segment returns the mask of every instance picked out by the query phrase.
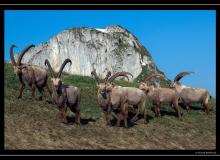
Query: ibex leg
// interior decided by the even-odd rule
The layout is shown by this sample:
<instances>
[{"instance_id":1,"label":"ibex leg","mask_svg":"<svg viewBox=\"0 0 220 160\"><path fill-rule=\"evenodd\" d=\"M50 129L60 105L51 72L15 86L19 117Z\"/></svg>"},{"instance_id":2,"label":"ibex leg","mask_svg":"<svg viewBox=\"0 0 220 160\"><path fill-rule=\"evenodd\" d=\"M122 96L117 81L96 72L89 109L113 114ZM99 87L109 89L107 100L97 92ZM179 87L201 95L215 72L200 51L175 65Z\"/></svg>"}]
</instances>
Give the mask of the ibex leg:
<instances>
[{"instance_id":1,"label":"ibex leg","mask_svg":"<svg viewBox=\"0 0 220 160\"><path fill-rule=\"evenodd\" d=\"M176 112L178 119L182 118L181 117L180 110L178 105L178 101L177 103L174 103L174 108Z\"/></svg>"},{"instance_id":2,"label":"ibex leg","mask_svg":"<svg viewBox=\"0 0 220 160\"><path fill-rule=\"evenodd\" d=\"M25 85L24 84L20 84L19 92L19 96L16 98L22 98L22 94L25 87Z\"/></svg>"},{"instance_id":3,"label":"ibex leg","mask_svg":"<svg viewBox=\"0 0 220 160\"><path fill-rule=\"evenodd\" d=\"M43 89L39 87L37 87L37 88L41 95L40 94L39 100L42 100L43 95L44 97L43 93Z\"/></svg>"},{"instance_id":4,"label":"ibex leg","mask_svg":"<svg viewBox=\"0 0 220 160\"><path fill-rule=\"evenodd\" d=\"M108 125L107 114L106 110L105 112L104 110L104 115L105 123L106 127Z\"/></svg>"},{"instance_id":5,"label":"ibex leg","mask_svg":"<svg viewBox=\"0 0 220 160\"><path fill-rule=\"evenodd\" d=\"M32 90L32 101L35 101L35 85L33 84L31 88Z\"/></svg>"},{"instance_id":6,"label":"ibex leg","mask_svg":"<svg viewBox=\"0 0 220 160\"><path fill-rule=\"evenodd\" d=\"M76 110L75 117L76 121L75 119L75 122L78 126L80 123L80 110Z\"/></svg>"},{"instance_id":7,"label":"ibex leg","mask_svg":"<svg viewBox=\"0 0 220 160\"><path fill-rule=\"evenodd\" d=\"M203 104L206 115L210 114L209 113L209 111L208 104Z\"/></svg>"},{"instance_id":8,"label":"ibex leg","mask_svg":"<svg viewBox=\"0 0 220 160\"><path fill-rule=\"evenodd\" d=\"M60 114L61 122L67 124L68 122L65 114L67 109L67 106L65 105L61 108L60 109Z\"/></svg>"},{"instance_id":9,"label":"ibex leg","mask_svg":"<svg viewBox=\"0 0 220 160\"><path fill-rule=\"evenodd\" d=\"M144 112L144 124L147 124L148 122L147 111L145 107Z\"/></svg>"},{"instance_id":10,"label":"ibex leg","mask_svg":"<svg viewBox=\"0 0 220 160\"><path fill-rule=\"evenodd\" d=\"M79 96L78 96L76 110L75 116L76 122L75 120L76 124L78 124L79 126L80 122L80 101L81 97Z\"/></svg>"},{"instance_id":11,"label":"ibex leg","mask_svg":"<svg viewBox=\"0 0 220 160\"><path fill-rule=\"evenodd\" d=\"M140 112L140 107L142 106L138 105L138 107L137 107L135 116L131 119L131 122L135 122L136 121L138 117Z\"/></svg>"},{"instance_id":12,"label":"ibex leg","mask_svg":"<svg viewBox=\"0 0 220 160\"><path fill-rule=\"evenodd\" d=\"M124 124L126 128L128 127L127 123L128 113L128 103L125 103L123 106L123 110L122 108L124 120Z\"/></svg>"},{"instance_id":13,"label":"ibex leg","mask_svg":"<svg viewBox=\"0 0 220 160\"><path fill-rule=\"evenodd\" d=\"M160 116L159 115L157 110L157 106L155 105L154 104L154 109L156 117Z\"/></svg>"},{"instance_id":14,"label":"ibex leg","mask_svg":"<svg viewBox=\"0 0 220 160\"><path fill-rule=\"evenodd\" d=\"M191 105L187 104L186 105L187 112L190 112L191 110L190 106Z\"/></svg>"},{"instance_id":15,"label":"ibex leg","mask_svg":"<svg viewBox=\"0 0 220 160\"><path fill-rule=\"evenodd\" d=\"M158 104L156 105L158 116L159 117L161 117L160 108L160 104Z\"/></svg>"},{"instance_id":16,"label":"ibex leg","mask_svg":"<svg viewBox=\"0 0 220 160\"><path fill-rule=\"evenodd\" d=\"M209 111L208 102L210 98L210 96L206 96L205 101L203 103L207 116L209 113Z\"/></svg>"},{"instance_id":17,"label":"ibex leg","mask_svg":"<svg viewBox=\"0 0 220 160\"><path fill-rule=\"evenodd\" d=\"M109 105L107 111L107 121L108 125L111 125L110 119L111 115L111 105Z\"/></svg>"},{"instance_id":18,"label":"ibex leg","mask_svg":"<svg viewBox=\"0 0 220 160\"><path fill-rule=\"evenodd\" d=\"M116 113L117 122L116 125L118 127L120 127L121 115L121 113Z\"/></svg>"}]
</instances>

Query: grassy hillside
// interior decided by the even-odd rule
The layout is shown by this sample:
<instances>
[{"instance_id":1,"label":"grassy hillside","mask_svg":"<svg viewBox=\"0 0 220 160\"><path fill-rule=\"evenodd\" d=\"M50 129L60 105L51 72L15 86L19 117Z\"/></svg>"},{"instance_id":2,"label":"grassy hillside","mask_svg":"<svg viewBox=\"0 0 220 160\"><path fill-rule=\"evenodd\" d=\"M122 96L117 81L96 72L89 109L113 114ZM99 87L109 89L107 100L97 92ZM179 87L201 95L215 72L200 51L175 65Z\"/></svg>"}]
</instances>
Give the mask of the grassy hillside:
<instances>
[{"instance_id":1,"label":"grassy hillside","mask_svg":"<svg viewBox=\"0 0 220 160\"><path fill-rule=\"evenodd\" d=\"M5 110L5 149L92 149L216 149L216 109L214 100L210 101L211 111L209 116L204 115L201 106L197 104L193 105L192 112L187 113L184 107L180 109L183 113L183 120L179 121L174 115L174 111L170 106L163 105L161 109L162 114L162 118L156 118L151 106L147 106L150 122L146 125L143 124L143 119L138 120L134 125L132 125L127 129L123 127L105 127L102 111L97 104L96 94L97 95L96 83L94 79L90 77L75 76L64 74L63 77L65 84L70 84L80 88L82 97L81 102L81 125L66 125L59 122L59 113L54 105L37 100L36 102L32 102L31 97L31 93L29 89L25 89L22 99L17 99L19 84L18 78L13 74L13 70L11 64L5 64L5 68L4 72L5 76L4 88L5 92L4 96L5 104L4 108ZM117 84L124 86L132 86L136 87L138 83L131 83L124 81L116 81ZM74 118L74 115L68 110L67 114L71 122ZM39 97L39 92L36 96Z\"/></svg>"}]
</instances>

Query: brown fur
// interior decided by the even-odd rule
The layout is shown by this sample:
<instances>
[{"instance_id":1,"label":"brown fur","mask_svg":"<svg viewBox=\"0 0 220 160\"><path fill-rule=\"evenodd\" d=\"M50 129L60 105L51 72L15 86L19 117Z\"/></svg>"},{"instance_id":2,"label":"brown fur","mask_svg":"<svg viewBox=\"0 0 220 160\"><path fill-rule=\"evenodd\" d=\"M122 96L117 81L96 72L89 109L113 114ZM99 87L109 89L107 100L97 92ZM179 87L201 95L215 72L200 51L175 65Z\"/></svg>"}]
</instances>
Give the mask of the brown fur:
<instances>
[{"instance_id":1,"label":"brown fur","mask_svg":"<svg viewBox=\"0 0 220 160\"><path fill-rule=\"evenodd\" d=\"M75 122L76 124L80 124L80 103L81 99L80 94L80 90L76 87L72 86L68 86L64 85L60 77L65 66L68 62L72 63L70 59L66 59L61 66L60 71L59 70L58 74L55 74L48 60L46 58L45 63L45 65L47 65L51 73L52 79L51 77L52 85L52 99L59 109L60 113L60 121L66 124L68 123L66 116L67 107L69 107L70 110L75 113Z\"/></svg>"},{"instance_id":2,"label":"brown fur","mask_svg":"<svg viewBox=\"0 0 220 160\"><path fill-rule=\"evenodd\" d=\"M132 118L132 122L136 120L139 114L140 110L144 111L144 116L145 118L144 123L147 123L147 113L145 107L145 96L144 92L136 88L130 87L123 87L112 84L113 80L119 76L124 76L128 78L127 74L129 73L127 72L119 72L109 78L108 81L100 83L100 79L98 78L96 73L93 70L92 74L96 77L96 79L98 82L98 100L102 106L105 106L109 112L106 114L110 114L111 109L112 111L116 110L120 111L116 113L116 117L117 121L116 126L119 126L121 117L122 116L124 117L125 127L127 127L128 108L128 104L129 105L137 106L137 110L136 115Z\"/></svg>"},{"instance_id":3,"label":"brown fur","mask_svg":"<svg viewBox=\"0 0 220 160\"><path fill-rule=\"evenodd\" d=\"M211 97L209 92L207 91L209 90L198 88L193 88L187 87L183 85L178 81L185 76L195 72L188 71L186 72L182 72L178 74L177 75L174 79L170 86L173 88L175 88L176 92L177 92L184 103L185 103L187 111L189 112L191 110L190 108L190 104L193 102L201 103L204 107L204 109L207 115L209 114L209 111L208 102L210 98Z\"/></svg>"},{"instance_id":4,"label":"brown fur","mask_svg":"<svg viewBox=\"0 0 220 160\"><path fill-rule=\"evenodd\" d=\"M175 86L176 92L177 92L184 103L186 107L188 113L189 112L191 111L190 104L193 102L200 103L202 104L207 115L209 114L209 111L208 102L210 98L210 93L205 89L196 88L182 87L184 86L179 83L175 83L175 81L172 85L174 88Z\"/></svg>"},{"instance_id":5,"label":"brown fur","mask_svg":"<svg viewBox=\"0 0 220 160\"><path fill-rule=\"evenodd\" d=\"M174 107L175 110L178 118L181 118L180 110L178 104L179 97L177 93L173 90L168 88L156 88L153 86L149 86L145 83L141 83L139 86L140 89L144 90L147 96L150 101L154 106L156 116L161 116L160 109L161 102L162 103L167 103Z\"/></svg>"},{"instance_id":6,"label":"brown fur","mask_svg":"<svg viewBox=\"0 0 220 160\"><path fill-rule=\"evenodd\" d=\"M46 95L44 89L44 87L48 86L47 81L48 78L46 70L38 66L34 65L26 64L21 64L22 58L25 54L33 45L31 45L25 48L22 52L18 58L18 59L17 63L14 58L13 49L15 46L16 45L12 45L10 49L10 55L12 64L14 68L14 73L19 77L20 85L19 93L18 98L22 98L22 94L25 87L26 86L27 86L31 87L32 93L32 99L34 102L35 98L35 93L36 87L41 94L41 99L43 96L46 102ZM48 90L51 95L51 90L48 89Z\"/></svg>"}]
</instances>

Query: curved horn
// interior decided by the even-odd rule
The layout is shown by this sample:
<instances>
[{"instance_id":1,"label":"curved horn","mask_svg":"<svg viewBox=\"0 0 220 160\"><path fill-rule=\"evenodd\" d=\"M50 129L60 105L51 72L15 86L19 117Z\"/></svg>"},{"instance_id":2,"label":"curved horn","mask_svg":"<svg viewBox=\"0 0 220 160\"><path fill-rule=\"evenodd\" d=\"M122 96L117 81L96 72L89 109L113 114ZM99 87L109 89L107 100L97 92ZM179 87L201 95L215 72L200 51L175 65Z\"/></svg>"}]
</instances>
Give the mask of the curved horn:
<instances>
[{"instance_id":1,"label":"curved horn","mask_svg":"<svg viewBox=\"0 0 220 160\"><path fill-rule=\"evenodd\" d=\"M154 74L152 75L151 75L147 77L144 79L144 83L145 83L151 79L152 78L158 76L165 77L161 74Z\"/></svg>"},{"instance_id":2,"label":"curved horn","mask_svg":"<svg viewBox=\"0 0 220 160\"><path fill-rule=\"evenodd\" d=\"M20 65L21 65L21 61L26 52L31 48L35 46L33 45L34 44L30 45L24 49L21 53L18 58L17 64Z\"/></svg>"},{"instance_id":3,"label":"curved horn","mask_svg":"<svg viewBox=\"0 0 220 160\"><path fill-rule=\"evenodd\" d=\"M129 82L129 77L127 76L128 74L132 76L133 79L133 75L131 73L127 72L117 72L117 73L111 76L108 80L108 82L111 82L116 78L120 76L123 76L127 78Z\"/></svg>"},{"instance_id":4,"label":"curved horn","mask_svg":"<svg viewBox=\"0 0 220 160\"><path fill-rule=\"evenodd\" d=\"M107 73L105 78L104 81L107 82L109 77L111 76L111 72L109 70L108 73Z\"/></svg>"},{"instance_id":5,"label":"curved horn","mask_svg":"<svg viewBox=\"0 0 220 160\"><path fill-rule=\"evenodd\" d=\"M65 59L65 60L61 66L59 71L57 75L58 78L59 76L59 79L65 66L69 61L71 65L72 63L73 62L69 59Z\"/></svg>"},{"instance_id":6,"label":"curved horn","mask_svg":"<svg viewBox=\"0 0 220 160\"><path fill-rule=\"evenodd\" d=\"M49 61L48 60L47 58L45 61L45 67L47 65L52 76L53 77L55 77L55 74L51 66Z\"/></svg>"},{"instance_id":7,"label":"curved horn","mask_svg":"<svg viewBox=\"0 0 220 160\"><path fill-rule=\"evenodd\" d=\"M93 75L98 83L98 85L101 81L97 75L96 70L95 68L91 73L91 75Z\"/></svg>"},{"instance_id":8,"label":"curved horn","mask_svg":"<svg viewBox=\"0 0 220 160\"><path fill-rule=\"evenodd\" d=\"M10 55L11 61L13 65L17 65L17 64L14 57L13 50L16 46L13 44L10 48Z\"/></svg>"},{"instance_id":9,"label":"curved horn","mask_svg":"<svg viewBox=\"0 0 220 160\"><path fill-rule=\"evenodd\" d=\"M175 76L177 77L174 78L174 82L178 81L183 77L192 73L195 73L191 71L187 71L189 72L182 72Z\"/></svg>"}]
</instances>

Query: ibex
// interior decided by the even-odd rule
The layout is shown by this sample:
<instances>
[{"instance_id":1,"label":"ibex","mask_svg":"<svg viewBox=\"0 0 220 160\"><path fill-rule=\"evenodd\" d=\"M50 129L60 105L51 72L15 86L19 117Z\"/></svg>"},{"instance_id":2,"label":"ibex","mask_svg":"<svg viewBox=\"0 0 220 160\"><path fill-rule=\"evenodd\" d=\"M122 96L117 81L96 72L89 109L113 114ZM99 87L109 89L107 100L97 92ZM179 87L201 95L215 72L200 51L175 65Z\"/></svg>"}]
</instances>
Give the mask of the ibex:
<instances>
[{"instance_id":1,"label":"ibex","mask_svg":"<svg viewBox=\"0 0 220 160\"><path fill-rule=\"evenodd\" d=\"M164 77L163 75L159 74L154 74L149 76L144 79L144 82L140 83L139 87L140 89L145 91L147 95L147 96L150 101L154 106L156 117L161 116L160 109L161 102L162 103L168 103L172 106L173 106L177 114L177 116L180 120L181 116L178 104L179 99L179 95L177 94L175 90L168 88L155 88L154 86L150 86L150 85L146 83L152 78L158 76Z\"/></svg>"},{"instance_id":2,"label":"ibex","mask_svg":"<svg viewBox=\"0 0 220 160\"><path fill-rule=\"evenodd\" d=\"M60 115L61 122L66 123L64 124L68 123L67 119L65 115L66 111L67 111L67 107L69 107L71 111L75 113L75 122L76 124L80 124L80 91L77 87L64 85L60 77L65 66L68 62L71 64L72 64L71 60L70 59L66 59L61 66L61 67L58 73L56 75L54 72L48 60L46 58L45 63L45 65L47 65L51 74L52 88L52 98L55 103L59 109L61 114Z\"/></svg>"},{"instance_id":3,"label":"ibex","mask_svg":"<svg viewBox=\"0 0 220 160\"><path fill-rule=\"evenodd\" d=\"M107 94L98 89L97 97L97 101L102 110L104 114L105 120L106 125L110 125L110 116L109 118L110 114L111 108L109 101L110 103L110 96L107 96ZM91 76L92 74L95 78L98 84L99 85L103 83L103 84L107 83L107 78L108 80L109 76L111 76L111 72L108 72L105 78L106 79L100 79L97 74L95 69L91 72Z\"/></svg>"},{"instance_id":4,"label":"ibex","mask_svg":"<svg viewBox=\"0 0 220 160\"><path fill-rule=\"evenodd\" d=\"M190 74L194 72L189 71L191 72L182 72L177 75L174 79L170 86L175 88L177 93L178 93L181 99L184 103L188 112L190 111L190 104L193 102L201 103L203 105L207 115L209 114L208 102L211 97L209 92L207 91L209 90L198 88L191 88L183 85L178 81L185 76Z\"/></svg>"},{"instance_id":5,"label":"ibex","mask_svg":"<svg viewBox=\"0 0 220 160\"><path fill-rule=\"evenodd\" d=\"M43 95L44 96L46 102L46 95L44 92L44 87L47 86L47 88L50 94L51 94L51 92L50 88L47 83L48 76L46 70L40 67L35 65L25 64L21 63L22 59L25 54L30 48L34 47L34 45L30 45L23 50L19 56L17 62L15 60L13 52L13 48L17 46L13 45L12 45L10 49L10 56L12 64L14 69L14 73L19 77L20 85L20 92L18 98L21 98L22 96L23 91L26 85L31 87L32 93L32 99L34 102L35 98L35 89L37 88L41 94L41 99Z\"/></svg>"},{"instance_id":6,"label":"ibex","mask_svg":"<svg viewBox=\"0 0 220 160\"><path fill-rule=\"evenodd\" d=\"M109 78L107 80L105 83L100 83L98 86L98 90L100 95L107 100L108 98L112 110L117 112L117 122L116 126L119 126L120 124L120 113L123 114L124 118L125 127L127 127L128 106L129 105L133 105L131 106L137 107L137 111L135 116L133 117L131 121L135 121L137 118L139 114L139 113L141 109L144 113L144 123L147 123L147 112L145 108L145 103L146 97L145 93L141 90L137 88L130 87L126 87L116 86L113 84L111 83L115 80L114 79L120 76L124 76L128 78L128 74L132 76L133 75L128 72L119 72L113 75Z\"/></svg>"}]
</instances>

